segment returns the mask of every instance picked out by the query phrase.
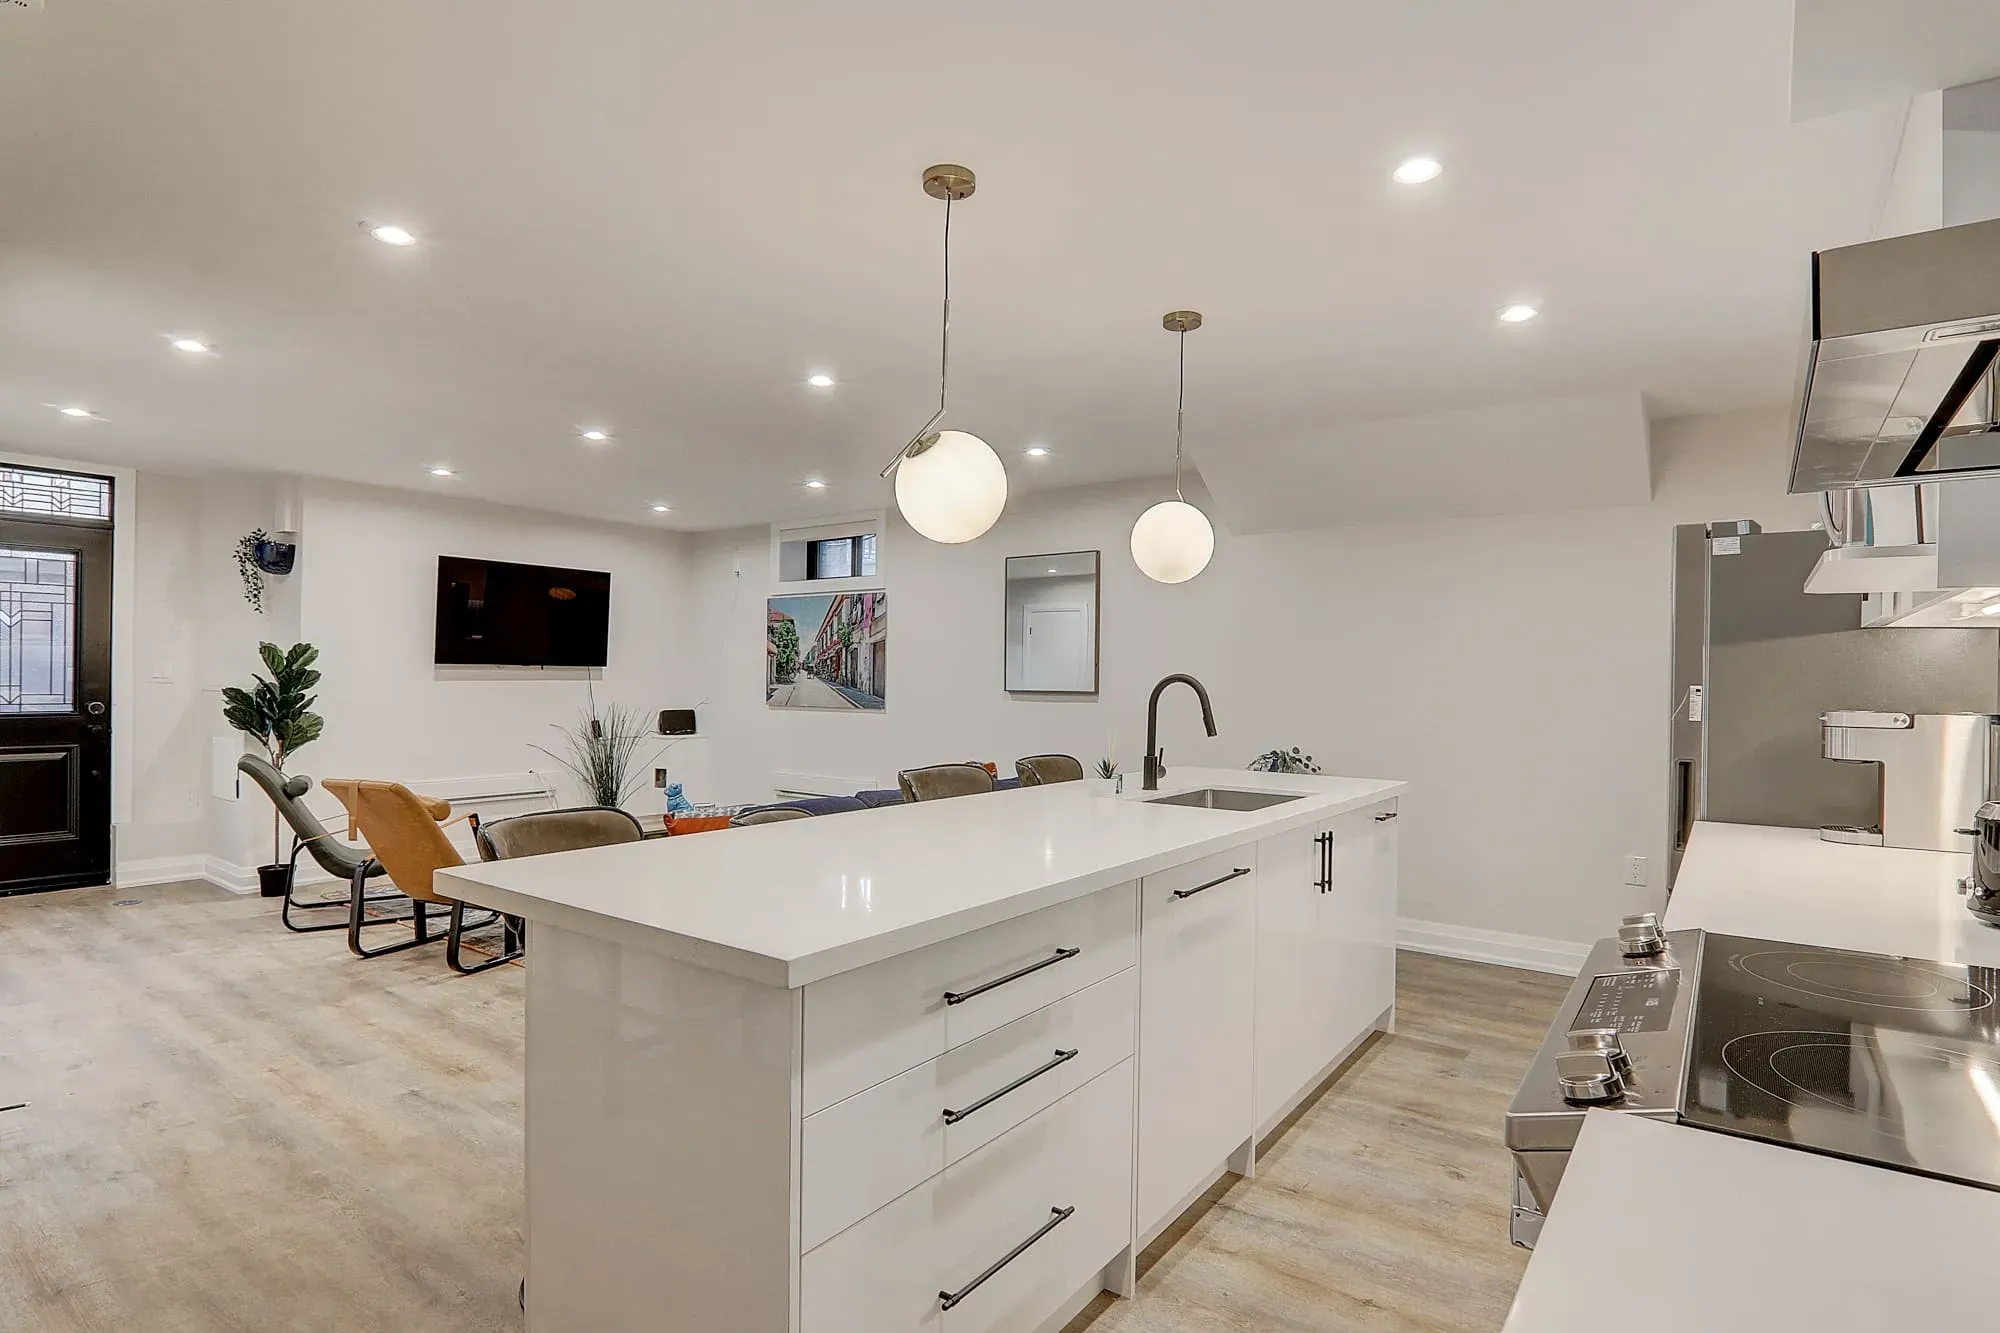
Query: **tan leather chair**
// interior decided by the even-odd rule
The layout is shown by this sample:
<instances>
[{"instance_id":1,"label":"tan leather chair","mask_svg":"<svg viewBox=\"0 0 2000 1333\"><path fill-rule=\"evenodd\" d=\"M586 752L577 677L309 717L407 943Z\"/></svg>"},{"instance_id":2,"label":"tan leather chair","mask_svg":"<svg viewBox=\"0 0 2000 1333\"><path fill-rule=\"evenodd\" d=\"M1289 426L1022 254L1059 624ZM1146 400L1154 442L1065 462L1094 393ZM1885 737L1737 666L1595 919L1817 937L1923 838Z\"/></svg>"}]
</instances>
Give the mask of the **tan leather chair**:
<instances>
[{"instance_id":1,"label":"tan leather chair","mask_svg":"<svg viewBox=\"0 0 2000 1333\"><path fill-rule=\"evenodd\" d=\"M644 830L638 819L622 809L594 806L535 812L477 824L474 837L483 861L498 861L643 840Z\"/></svg>"},{"instance_id":2,"label":"tan leather chair","mask_svg":"<svg viewBox=\"0 0 2000 1333\"><path fill-rule=\"evenodd\" d=\"M907 802L915 802L993 792L996 778L982 765L973 763L953 763L936 765L898 772L898 784Z\"/></svg>"},{"instance_id":3,"label":"tan leather chair","mask_svg":"<svg viewBox=\"0 0 2000 1333\"><path fill-rule=\"evenodd\" d=\"M1081 761L1071 756L1060 754L1042 754L1017 759L1015 763L1016 773L1023 786L1042 785L1083 780L1085 773Z\"/></svg>"},{"instance_id":4,"label":"tan leather chair","mask_svg":"<svg viewBox=\"0 0 2000 1333\"><path fill-rule=\"evenodd\" d=\"M812 818L811 812L791 807L774 807L744 813L734 817L729 821L732 828L750 827L760 825Z\"/></svg>"},{"instance_id":5,"label":"tan leather chair","mask_svg":"<svg viewBox=\"0 0 2000 1333\"><path fill-rule=\"evenodd\" d=\"M450 813L449 802L420 796L398 783L370 780L330 779L321 784L348 807L351 829L367 841L372 858L413 904L414 939L371 949L362 946L364 873L357 871L351 887L348 947L359 957L375 957L431 943L429 906L447 907L446 963L465 975L509 962L520 956L522 931L520 920L490 912L468 923L465 904L434 891L434 872L466 864L443 830ZM462 932L498 921L503 923L503 946L499 955L469 967L461 961Z\"/></svg>"}]
</instances>

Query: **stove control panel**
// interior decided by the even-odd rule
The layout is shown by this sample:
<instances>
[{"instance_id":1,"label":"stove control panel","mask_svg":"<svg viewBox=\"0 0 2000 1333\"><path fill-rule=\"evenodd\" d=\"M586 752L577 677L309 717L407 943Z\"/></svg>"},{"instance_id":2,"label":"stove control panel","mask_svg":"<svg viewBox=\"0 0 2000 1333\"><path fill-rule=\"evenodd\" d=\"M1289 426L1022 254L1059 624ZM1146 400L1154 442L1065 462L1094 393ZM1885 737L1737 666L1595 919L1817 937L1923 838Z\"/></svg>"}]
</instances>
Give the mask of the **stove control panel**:
<instances>
[{"instance_id":1,"label":"stove control panel","mask_svg":"<svg viewBox=\"0 0 2000 1333\"><path fill-rule=\"evenodd\" d=\"M1637 968L1595 976L1591 981L1582 1002L1568 1026L1568 1032L1605 1031L1620 1033L1661 1031L1667 1028L1674 1010L1681 974L1679 968Z\"/></svg>"}]
</instances>

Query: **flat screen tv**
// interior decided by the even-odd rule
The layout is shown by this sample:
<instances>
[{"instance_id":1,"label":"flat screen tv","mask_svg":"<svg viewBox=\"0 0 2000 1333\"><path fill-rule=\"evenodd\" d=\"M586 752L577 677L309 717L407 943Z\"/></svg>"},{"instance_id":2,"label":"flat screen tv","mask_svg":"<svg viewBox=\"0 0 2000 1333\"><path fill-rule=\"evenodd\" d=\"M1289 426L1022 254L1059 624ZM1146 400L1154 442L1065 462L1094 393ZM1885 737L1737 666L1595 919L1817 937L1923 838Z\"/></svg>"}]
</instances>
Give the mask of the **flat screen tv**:
<instances>
[{"instance_id":1,"label":"flat screen tv","mask_svg":"<svg viewBox=\"0 0 2000 1333\"><path fill-rule=\"evenodd\" d=\"M447 556L439 557L436 605L435 662L440 665L498 665L555 667L603 667L607 662L610 573Z\"/></svg>"}]
</instances>

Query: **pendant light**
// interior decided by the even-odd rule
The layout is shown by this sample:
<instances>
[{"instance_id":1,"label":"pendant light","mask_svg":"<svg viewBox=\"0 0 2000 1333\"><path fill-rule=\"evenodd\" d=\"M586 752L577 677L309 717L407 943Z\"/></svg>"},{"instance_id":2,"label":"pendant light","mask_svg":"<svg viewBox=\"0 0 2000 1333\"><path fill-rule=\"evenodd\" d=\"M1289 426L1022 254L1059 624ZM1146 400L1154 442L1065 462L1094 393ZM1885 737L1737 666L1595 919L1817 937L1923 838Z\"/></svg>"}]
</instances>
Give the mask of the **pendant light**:
<instances>
[{"instance_id":1,"label":"pendant light","mask_svg":"<svg viewBox=\"0 0 2000 1333\"><path fill-rule=\"evenodd\" d=\"M950 221L952 204L973 195L976 180L970 169L954 164L939 164L924 171L922 184L926 194L945 202L943 313L941 336L939 409L881 472L885 478L894 470L896 502L904 518L917 533L937 543L956 544L973 540L989 530L1002 512L1007 498L1007 475L999 457L985 441L969 432L937 429L947 409L950 296Z\"/></svg>"},{"instance_id":2,"label":"pendant light","mask_svg":"<svg viewBox=\"0 0 2000 1333\"><path fill-rule=\"evenodd\" d=\"M1183 454L1186 334L1202 326L1202 315L1193 311L1175 311L1163 316L1163 328L1177 335L1179 346L1179 392L1176 423L1175 498L1151 506L1136 520L1131 533L1131 550L1136 565L1148 578L1173 585L1191 580L1205 569L1214 552L1214 531L1203 511L1185 501L1181 489Z\"/></svg>"}]
</instances>

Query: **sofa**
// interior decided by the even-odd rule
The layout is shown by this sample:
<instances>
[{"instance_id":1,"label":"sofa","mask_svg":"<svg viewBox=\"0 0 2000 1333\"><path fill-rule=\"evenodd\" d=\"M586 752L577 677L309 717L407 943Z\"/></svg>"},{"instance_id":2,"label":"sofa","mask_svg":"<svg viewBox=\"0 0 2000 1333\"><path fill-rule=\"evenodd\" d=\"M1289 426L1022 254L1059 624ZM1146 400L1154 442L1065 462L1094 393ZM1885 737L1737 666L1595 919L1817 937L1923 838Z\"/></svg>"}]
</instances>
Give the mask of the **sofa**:
<instances>
[{"instance_id":1,"label":"sofa","mask_svg":"<svg viewBox=\"0 0 2000 1333\"><path fill-rule=\"evenodd\" d=\"M843 813L904 803L904 798L899 788L861 790L850 796L829 796L801 797L747 807L736 814L744 814L773 809L798 809L815 816ZM1013 789L1021 785L1018 777L996 778L995 790Z\"/></svg>"}]
</instances>

